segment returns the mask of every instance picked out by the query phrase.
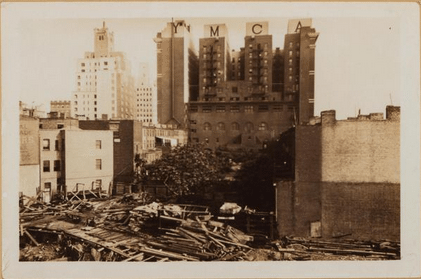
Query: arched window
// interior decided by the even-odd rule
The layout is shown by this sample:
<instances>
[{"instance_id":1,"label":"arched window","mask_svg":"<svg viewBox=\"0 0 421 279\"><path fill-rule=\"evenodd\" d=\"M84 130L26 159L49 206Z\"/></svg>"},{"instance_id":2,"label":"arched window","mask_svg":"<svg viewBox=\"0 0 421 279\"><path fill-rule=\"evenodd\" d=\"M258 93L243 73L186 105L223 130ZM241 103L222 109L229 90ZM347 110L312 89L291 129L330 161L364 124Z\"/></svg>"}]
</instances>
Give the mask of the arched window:
<instances>
[{"instance_id":1,"label":"arched window","mask_svg":"<svg viewBox=\"0 0 421 279\"><path fill-rule=\"evenodd\" d=\"M263 122L262 121L259 125L259 129L260 131L264 131L268 129L268 127L267 123Z\"/></svg>"},{"instance_id":2,"label":"arched window","mask_svg":"<svg viewBox=\"0 0 421 279\"><path fill-rule=\"evenodd\" d=\"M206 122L204 125L204 130L207 131L211 131L212 129L212 127L210 123Z\"/></svg>"},{"instance_id":3,"label":"arched window","mask_svg":"<svg viewBox=\"0 0 421 279\"><path fill-rule=\"evenodd\" d=\"M253 131L254 127L253 123L249 122L248 121L245 125L244 129L246 133L249 133Z\"/></svg>"},{"instance_id":4,"label":"arched window","mask_svg":"<svg viewBox=\"0 0 421 279\"><path fill-rule=\"evenodd\" d=\"M217 130L220 131L225 131L225 124L223 122L219 122L217 125Z\"/></svg>"},{"instance_id":5,"label":"arched window","mask_svg":"<svg viewBox=\"0 0 421 279\"><path fill-rule=\"evenodd\" d=\"M231 130L234 131L239 131L240 127L238 123L237 122L233 122L231 125Z\"/></svg>"}]
</instances>

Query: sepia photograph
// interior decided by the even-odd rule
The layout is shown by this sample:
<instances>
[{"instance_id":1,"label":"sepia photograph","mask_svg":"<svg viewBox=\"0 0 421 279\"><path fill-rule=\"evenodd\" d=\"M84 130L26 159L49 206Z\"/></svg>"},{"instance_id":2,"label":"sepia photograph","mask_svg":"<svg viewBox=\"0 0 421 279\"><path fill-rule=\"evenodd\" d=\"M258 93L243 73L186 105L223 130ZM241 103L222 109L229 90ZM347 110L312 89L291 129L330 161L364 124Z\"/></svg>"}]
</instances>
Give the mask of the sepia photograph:
<instances>
[{"instance_id":1,"label":"sepia photograph","mask_svg":"<svg viewBox=\"0 0 421 279\"><path fill-rule=\"evenodd\" d=\"M378 277L420 276L420 206L420 141L419 5L415 3L286 3L278 2L178 3L174 2L96 3L24 3L2 2L2 213L3 273L8 278L115 278L144 277L152 278L255 277L326 277L345 276Z\"/></svg>"}]
</instances>

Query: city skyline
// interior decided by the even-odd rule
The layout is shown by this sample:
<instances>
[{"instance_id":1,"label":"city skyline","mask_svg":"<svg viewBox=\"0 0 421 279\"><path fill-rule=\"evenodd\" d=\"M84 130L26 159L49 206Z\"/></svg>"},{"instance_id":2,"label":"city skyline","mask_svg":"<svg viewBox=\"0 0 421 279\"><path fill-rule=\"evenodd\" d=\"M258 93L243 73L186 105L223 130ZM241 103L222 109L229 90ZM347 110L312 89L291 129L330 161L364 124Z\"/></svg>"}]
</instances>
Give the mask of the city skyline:
<instances>
[{"instance_id":1,"label":"city skyline","mask_svg":"<svg viewBox=\"0 0 421 279\"><path fill-rule=\"evenodd\" d=\"M399 53L399 43L398 20L393 18L357 19L327 19L313 18L313 24L321 34L318 40L316 50L315 101L315 115L324 110L335 109L340 119L356 115L361 108L361 113L383 112L386 105L400 105L400 69L398 65L399 57L394 53ZM156 45L152 40L171 18L139 19L105 19L26 20L21 23L20 30L26 30L24 41L31 41L31 44L21 44L21 57L26 63L20 62L23 83L19 94L22 101L31 104L36 98L36 104L43 104L48 109L50 100L69 100L75 88L75 78L77 59L83 58L84 52L93 50L94 29L102 26L103 20L115 36L115 50L125 52L130 63L133 76L137 78L140 63L149 63L152 82L156 82ZM279 47L283 50L283 40L287 30L288 18L209 18L205 19L193 18L184 18L191 28L197 50L199 38L204 37L203 30L205 24L225 23L228 29L230 48L237 50L244 45L246 22L265 21L269 22L269 32L273 37L273 48ZM31 65L42 65L43 71L33 71ZM75 27L63 33L64 27L70 25ZM341 30L347 30L343 35Z\"/></svg>"},{"instance_id":2,"label":"city skyline","mask_svg":"<svg viewBox=\"0 0 421 279\"><path fill-rule=\"evenodd\" d=\"M362 113L384 112L386 105L400 106L402 110L399 135L400 141L400 154L400 173L401 259L396 261L376 262L341 261L333 263L329 261L278 264L266 263L247 264L227 263L223 267L219 263L190 265L181 264L172 269L160 263L156 265L122 265L124 272L114 266L81 263L81 268L46 263L41 273L48 277L71 273L76 278L88 278L100 275L116 278L131 276L168 277L168 275L179 278L220 276L222 271L225 277L334 277L346 275L352 277L366 277L411 276L420 272L419 260L420 254L419 222L420 148L419 14L417 3L332 3L226 2L213 5L206 3L145 2L119 3L79 3L2 3L2 92L3 162L8 162L2 165L3 207L9 209L3 221L4 231L3 252L7 265L3 271L14 278L27 278L40 273L40 266L15 262L19 257L17 242L19 213L17 209L19 171L19 126L18 101L49 105L50 100L65 99L69 100L75 88L75 76L78 59L83 58L85 52L93 51L93 30L102 26L103 20L115 35L115 50L126 53L135 75L140 62L150 59L156 63L156 46L152 39L174 16L174 20L183 19L193 26L196 48L203 34L203 25L210 23L226 23L228 28L231 47L238 50L233 41L238 41L238 46L244 46L245 22L269 21L269 33L273 35L273 46L283 48L283 39L286 31L288 19L303 18L313 18L312 24L320 34L316 45L315 104L314 116L319 116L322 110L336 110L336 120ZM360 134L351 130L352 136L338 139L342 145ZM150 65L152 77L156 75L155 65ZM343 174L348 170L339 165ZM365 134L371 141L373 134ZM311 162L304 157L304 162Z\"/></svg>"}]
</instances>

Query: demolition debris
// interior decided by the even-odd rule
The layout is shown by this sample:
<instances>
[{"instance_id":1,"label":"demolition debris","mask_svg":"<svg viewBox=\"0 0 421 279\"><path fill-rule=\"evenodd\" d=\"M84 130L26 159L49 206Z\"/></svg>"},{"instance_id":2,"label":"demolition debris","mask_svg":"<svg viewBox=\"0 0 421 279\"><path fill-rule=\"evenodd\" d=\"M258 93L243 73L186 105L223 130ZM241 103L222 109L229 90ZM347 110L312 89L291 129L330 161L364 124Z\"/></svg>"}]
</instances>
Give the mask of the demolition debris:
<instances>
[{"instance_id":1,"label":"demolition debris","mask_svg":"<svg viewBox=\"0 0 421 279\"><path fill-rule=\"evenodd\" d=\"M120 197L68 200L47 204L34 198L22 197L20 204L20 232L21 240L20 261L140 261L145 262L184 261L251 261L284 260L336 260L341 259L354 260L399 259L400 244L385 241L379 242L346 241L334 242L288 237L275 241L266 241L260 243L257 238L222 222L215 221L207 206L184 204L167 204L151 202L146 193L136 193Z\"/></svg>"}]
</instances>

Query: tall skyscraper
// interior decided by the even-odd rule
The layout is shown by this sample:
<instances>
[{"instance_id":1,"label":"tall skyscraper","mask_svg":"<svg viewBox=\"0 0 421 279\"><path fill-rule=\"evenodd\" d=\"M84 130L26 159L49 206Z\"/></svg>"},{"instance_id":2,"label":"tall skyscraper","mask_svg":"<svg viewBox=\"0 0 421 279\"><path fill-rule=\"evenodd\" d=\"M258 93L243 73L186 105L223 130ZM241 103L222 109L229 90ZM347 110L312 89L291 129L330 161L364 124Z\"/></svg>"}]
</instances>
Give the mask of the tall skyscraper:
<instances>
[{"instance_id":1,"label":"tall skyscraper","mask_svg":"<svg viewBox=\"0 0 421 279\"><path fill-rule=\"evenodd\" d=\"M78 60L76 78L76 90L73 92L71 106L71 115L76 118L89 120L114 118L117 119L134 119L134 80L130 72L130 66L123 52L114 52L114 34L108 30L104 21L103 28L94 28L94 52L86 52L83 58Z\"/></svg>"},{"instance_id":2,"label":"tall skyscraper","mask_svg":"<svg viewBox=\"0 0 421 279\"><path fill-rule=\"evenodd\" d=\"M299 123L305 123L309 121L310 117L314 116L314 103L315 59L315 44L319 34L311 27L312 19L298 19L288 21L288 34L285 35L284 46L284 55L285 59L284 66L284 99L290 101L295 101L297 108L297 116Z\"/></svg>"},{"instance_id":3,"label":"tall skyscraper","mask_svg":"<svg viewBox=\"0 0 421 279\"><path fill-rule=\"evenodd\" d=\"M157 45L157 119L159 124L170 124L182 128L186 127L187 117L186 107L189 100L193 100L197 99L198 93L198 62L197 53L194 47L190 31L190 26L183 20L176 20L178 21L169 22L163 30L159 32L154 40Z\"/></svg>"},{"instance_id":4,"label":"tall skyscraper","mask_svg":"<svg viewBox=\"0 0 421 279\"><path fill-rule=\"evenodd\" d=\"M136 96L135 119L140 122L145 123L151 124L152 123L156 124L154 120L156 117L156 109L154 109L156 106L156 93L155 86L151 83L150 78L149 67L147 63L141 63L140 66L136 89Z\"/></svg>"}]
</instances>

